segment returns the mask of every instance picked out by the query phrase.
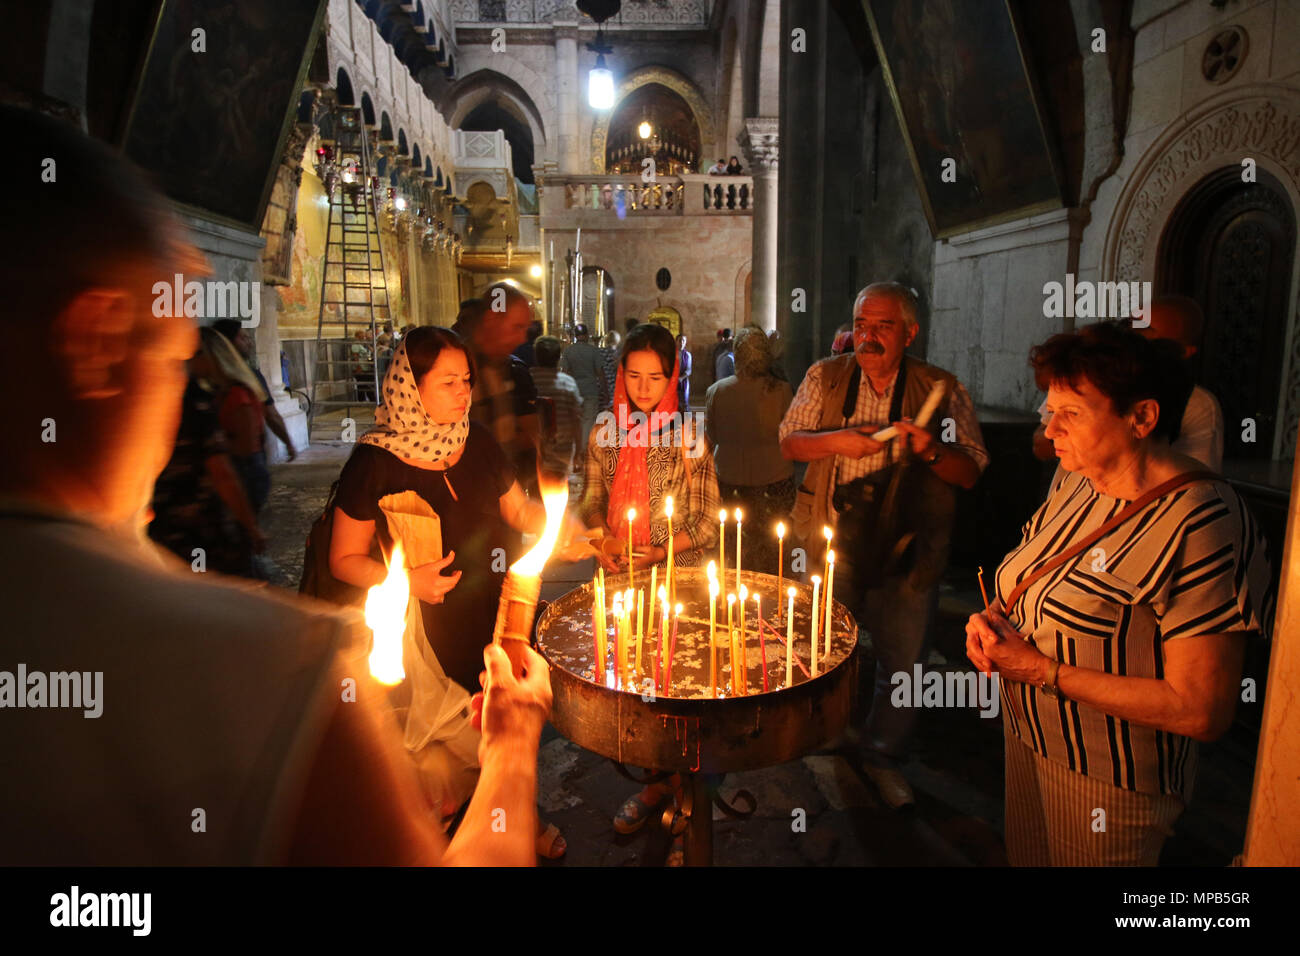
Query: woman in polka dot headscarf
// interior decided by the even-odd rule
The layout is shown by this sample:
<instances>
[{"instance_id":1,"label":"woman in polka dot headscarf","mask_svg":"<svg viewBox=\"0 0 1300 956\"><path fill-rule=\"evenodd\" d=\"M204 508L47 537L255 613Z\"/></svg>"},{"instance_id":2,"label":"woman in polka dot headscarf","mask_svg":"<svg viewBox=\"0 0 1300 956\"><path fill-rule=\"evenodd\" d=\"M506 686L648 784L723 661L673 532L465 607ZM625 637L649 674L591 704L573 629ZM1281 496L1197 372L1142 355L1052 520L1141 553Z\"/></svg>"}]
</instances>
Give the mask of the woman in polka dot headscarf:
<instances>
[{"instance_id":1,"label":"woman in polka dot headscarf","mask_svg":"<svg viewBox=\"0 0 1300 956\"><path fill-rule=\"evenodd\" d=\"M388 575L384 563L371 555L376 534L389 554L392 538L378 501L390 494L414 490L440 517L444 558L410 569L411 591L420 601L426 637L445 673L472 694L479 692L478 674L483 670L483 650L492 640L499 597L508 564L516 559L508 529L540 534L546 524L543 504L526 497L515 479L515 469L488 429L468 419L475 369L466 343L455 333L445 328L419 327L401 338L383 381L375 427L366 433L342 471L337 495L329 567L336 578L366 589L379 583ZM563 853L563 839L549 826L544 844L539 837L539 850L554 857ZM477 746L460 746L473 760ZM464 766L457 772L475 773L476 766Z\"/></svg>"}]
</instances>

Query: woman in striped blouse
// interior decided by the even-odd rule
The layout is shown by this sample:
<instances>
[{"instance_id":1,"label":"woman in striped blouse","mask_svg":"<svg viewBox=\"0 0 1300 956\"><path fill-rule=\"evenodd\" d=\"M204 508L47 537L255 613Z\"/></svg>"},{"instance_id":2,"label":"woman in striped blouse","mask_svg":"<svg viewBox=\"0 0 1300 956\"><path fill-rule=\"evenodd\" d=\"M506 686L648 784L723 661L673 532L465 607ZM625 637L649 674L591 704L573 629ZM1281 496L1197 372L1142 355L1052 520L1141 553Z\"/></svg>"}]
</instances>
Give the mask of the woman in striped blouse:
<instances>
[{"instance_id":1,"label":"woman in striped blouse","mask_svg":"<svg viewBox=\"0 0 1300 956\"><path fill-rule=\"evenodd\" d=\"M1272 614L1270 576L1263 541L1254 519L1231 486L1196 461L1171 451L1192 382L1173 350L1113 323L1055 336L1030 352L1038 386L1047 390L1051 418L1045 431L1062 465L1046 500L1025 526L1021 543L1003 560L996 577L997 597L988 613L972 615L967 625L967 654L978 669L1000 675L1006 753L1006 843L1012 865L1153 865L1192 792L1197 741L1212 741L1226 732L1233 718L1247 637L1268 631ZM1148 499L1092 541L1088 537L1146 495ZM1196 471L1202 474L1166 490L1171 480Z\"/></svg>"}]
</instances>

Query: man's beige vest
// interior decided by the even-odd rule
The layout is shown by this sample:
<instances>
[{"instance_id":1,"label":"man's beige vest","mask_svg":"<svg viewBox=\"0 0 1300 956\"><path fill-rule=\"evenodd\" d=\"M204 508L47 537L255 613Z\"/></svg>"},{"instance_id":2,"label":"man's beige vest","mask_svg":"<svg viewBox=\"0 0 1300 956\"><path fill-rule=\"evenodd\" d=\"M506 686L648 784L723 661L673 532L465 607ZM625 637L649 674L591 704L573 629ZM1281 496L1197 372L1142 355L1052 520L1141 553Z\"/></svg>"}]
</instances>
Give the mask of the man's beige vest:
<instances>
[{"instance_id":1,"label":"man's beige vest","mask_svg":"<svg viewBox=\"0 0 1300 956\"><path fill-rule=\"evenodd\" d=\"M836 456L832 455L811 462L797 494L792 520L795 535L806 542L819 540L822 526L833 526L831 503ZM904 356L906 375L902 400L902 417L915 419L936 381L943 381L946 385L945 398L927 426L937 439L958 380L952 374L909 356ZM831 431L844 427L843 406L857 361L853 353L821 360L824 396L819 431ZM952 494L950 487L936 479L934 492ZM870 384L863 383L860 387L867 388Z\"/></svg>"}]
</instances>

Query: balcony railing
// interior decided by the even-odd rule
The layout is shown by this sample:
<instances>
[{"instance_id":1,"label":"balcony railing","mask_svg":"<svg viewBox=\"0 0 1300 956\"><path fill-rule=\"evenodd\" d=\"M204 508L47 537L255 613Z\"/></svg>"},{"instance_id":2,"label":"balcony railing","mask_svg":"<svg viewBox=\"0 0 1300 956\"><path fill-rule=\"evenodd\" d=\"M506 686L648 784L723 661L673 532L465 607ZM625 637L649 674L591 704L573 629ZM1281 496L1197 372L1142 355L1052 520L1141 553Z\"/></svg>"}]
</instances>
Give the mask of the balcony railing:
<instances>
[{"instance_id":1,"label":"balcony railing","mask_svg":"<svg viewBox=\"0 0 1300 956\"><path fill-rule=\"evenodd\" d=\"M569 210L602 212L621 219L630 216L701 215L751 215L753 210L753 178L746 176L713 176L694 174L658 177L652 182L643 182L640 175L546 176L543 180L543 215L555 215Z\"/></svg>"}]
</instances>

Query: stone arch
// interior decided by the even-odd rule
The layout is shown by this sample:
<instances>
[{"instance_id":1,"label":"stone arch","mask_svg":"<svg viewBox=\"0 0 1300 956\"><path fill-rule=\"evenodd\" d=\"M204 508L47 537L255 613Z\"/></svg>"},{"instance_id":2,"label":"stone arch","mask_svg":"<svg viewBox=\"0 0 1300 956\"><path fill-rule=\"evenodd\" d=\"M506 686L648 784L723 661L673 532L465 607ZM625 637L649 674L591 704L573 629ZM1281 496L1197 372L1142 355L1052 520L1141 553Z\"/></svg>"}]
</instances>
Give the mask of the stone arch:
<instances>
[{"instance_id":1,"label":"stone arch","mask_svg":"<svg viewBox=\"0 0 1300 956\"><path fill-rule=\"evenodd\" d=\"M528 125L532 132L534 148L539 153L547 144L544 121L528 90L544 90L548 88L544 81L528 67L507 60L501 64L502 69L480 69L458 80L451 89L447 102L454 104L449 113L448 127L458 129L466 116L487 99L499 94L515 107L518 117Z\"/></svg>"},{"instance_id":2,"label":"stone arch","mask_svg":"<svg viewBox=\"0 0 1300 956\"><path fill-rule=\"evenodd\" d=\"M680 95L691 109L699 129L702 148L708 144L716 144L713 112L695 84L685 76L670 68L659 66L647 66L634 71L621 80L616 91L614 106L610 110L598 112L593 123L591 139L591 156L592 168L598 173L605 173L605 158L610 118L614 115L620 102L640 87L657 83Z\"/></svg>"},{"instance_id":3,"label":"stone arch","mask_svg":"<svg viewBox=\"0 0 1300 956\"><path fill-rule=\"evenodd\" d=\"M1103 278L1112 281L1155 281L1159 261L1160 239L1184 199L1210 175L1227 167L1242 168L1243 158L1253 159L1257 167L1270 173L1284 191L1293 211L1300 210L1300 91L1275 84L1255 84L1233 89L1207 99L1165 130L1140 157L1119 196L1107 228L1102 267ZM1300 292L1300 255L1297 251L1290 266L1290 297L1278 421L1293 426L1300 417L1300 310L1295 299ZM1294 427L1282 427L1277 437L1288 443L1294 439Z\"/></svg>"},{"instance_id":4,"label":"stone arch","mask_svg":"<svg viewBox=\"0 0 1300 956\"><path fill-rule=\"evenodd\" d=\"M364 125L373 129L376 124L376 117L372 100L368 91L363 91L361 95L360 103L362 114L362 119Z\"/></svg>"},{"instance_id":5,"label":"stone arch","mask_svg":"<svg viewBox=\"0 0 1300 956\"><path fill-rule=\"evenodd\" d=\"M394 135L391 120L387 111L383 110L380 116L379 133L378 140L382 143L391 143L394 139Z\"/></svg>"},{"instance_id":6,"label":"stone arch","mask_svg":"<svg viewBox=\"0 0 1300 956\"><path fill-rule=\"evenodd\" d=\"M397 148L399 155L406 156L409 152L408 142L404 128L399 127L397 134Z\"/></svg>"},{"instance_id":7,"label":"stone arch","mask_svg":"<svg viewBox=\"0 0 1300 956\"><path fill-rule=\"evenodd\" d=\"M733 315L732 328L738 330L748 323L749 319L750 287L752 272L752 258L740 266L735 276L733 288Z\"/></svg>"},{"instance_id":8,"label":"stone arch","mask_svg":"<svg viewBox=\"0 0 1300 956\"><path fill-rule=\"evenodd\" d=\"M339 67L336 74L336 82L335 87L338 103L343 106L355 106L355 100L352 85L347 71Z\"/></svg>"}]
</instances>

